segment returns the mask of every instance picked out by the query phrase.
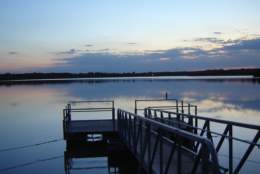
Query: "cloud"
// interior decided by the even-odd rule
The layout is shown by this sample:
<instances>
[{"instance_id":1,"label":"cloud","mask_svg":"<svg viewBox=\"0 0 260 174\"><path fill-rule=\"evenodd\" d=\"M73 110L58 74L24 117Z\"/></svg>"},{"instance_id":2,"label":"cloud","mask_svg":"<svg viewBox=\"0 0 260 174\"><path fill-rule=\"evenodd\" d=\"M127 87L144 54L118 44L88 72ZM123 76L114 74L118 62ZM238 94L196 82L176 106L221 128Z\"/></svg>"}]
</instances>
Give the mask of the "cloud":
<instances>
[{"instance_id":1,"label":"cloud","mask_svg":"<svg viewBox=\"0 0 260 174\"><path fill-rule=\"evenodd\" d=\"M76 49L69 49L71 50L58 52L55 54L66 54L64 55L68 54L66 55L72 55L78 52L77 51Z\"/></svg>"},{"instance_id":2,"label":"cloud","mask_svg":"<svg viewBox=\"0 0 260 174\"><path fill-rule=\"evenodd\" d=\"M85 47L93 47L95 45L91 44L86 44Z\"/></svg>"},{"instance_id":3,"label":"cloud","mask_svg":"<svg viewBox=\"0 0 260 174\"><path fill-rule=\"evenodd\" d=\"M18 55L20 53L15 51L11 51L7 53L10 55Z\"/></svg>"},{"instance_id":4,"label":"cloud","mask_svg":"<svg viewBox=\"0 0 260 174\"><path fill-rule=\"evenodd\" d=\"M219 32L215 31L217 32L212 32L216 35L221 35L222 33L223 32Z\"/></svg>"},{"instance_id":5,"label":"cloud","mask_svg":"<svg viewBox=\"0 0 260 174\"><path fill-rule=\"evenodd\" d=\"M206 69L225 68L260 67L260 39L255 38L250 40L239 40L235 41L230 45L231 42L223 42L223 47L210 50L204 50L200 48L189 47L166 49L168 50L159 50L131 53L115 53L108 49L97 50L94 52L82 52L79 54L72 54L64 58L54 60L60 63L56 66L45 69L44 71L73 72L128 72L167 71L185 71ZM214 41L214 39L205 39Z\"/></svg>"},{"instance_id":6,"label":"cloud","mask_svg":"<svg viewBox=\"0 0 260 174\"><path fill-rule=\"evenodd\" d=\"M167 57L162 57L158 59L161 61L168 61L172 59L168 57Z\"/></svg>"},{"instance_id":7,"label":"cloud","mask_svg":"<svg viewBox=\"0 0 260 174\"><path fill-rule=\"evenodd\" d=\"M202 38L197 38L192 41L199 42L201 42L215 44L223 46L232 45L236 45L240 43L241 42L245 41L247 40L239 39L231 39L225 40L220 38L214 37L206 37Z\"/></svg>"},{"instance_id":8,"label":"cloud","mask_svg":"<svg viewBox=\"0 0 260 174\"><path fill-rule=\"evenodd\" d=\"M207 37L205 38L198 38L194 39L194 41L199 42L207 42L217 44L222 44L226 42L222 39L221 39L214 37Z\"/></svg>"},{"instance_id":9,"label":"cloud","mask_svg":"<svg viewBox=\"0 0 260 174\"><path fill-rule=\"evenodd\" d=\"M260 50L260 38L254 38L256 39L246 40L242 40L240 41L236 44L235 44L225 47L225 49L238 50Z\"/></svg>"},{"instance_id":10,"label":"cloud","mask_svg":"<svg viewBox=\"0 0 260 174\"><path fill-rule=\"evenodd\" d=\"M129 42L126 44L131 45L136 45L138 43L134 42Z\"/></svg>"}]
</instances>

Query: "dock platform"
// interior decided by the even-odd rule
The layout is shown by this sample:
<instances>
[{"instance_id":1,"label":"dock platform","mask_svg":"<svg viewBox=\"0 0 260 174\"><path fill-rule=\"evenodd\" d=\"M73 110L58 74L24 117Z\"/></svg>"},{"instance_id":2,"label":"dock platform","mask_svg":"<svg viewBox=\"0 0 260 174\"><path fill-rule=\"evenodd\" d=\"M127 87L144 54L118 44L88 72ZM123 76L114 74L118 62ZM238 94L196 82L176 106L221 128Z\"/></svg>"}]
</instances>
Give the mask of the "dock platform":
<instances>
[{"instance_id":1,"label":"dock platform","mask_svg":"<svg viewBox=\"0 0 260 174\"><path fill-rule=\"evenodd\" d=\"M234 122L203 117L197 115L197 106L189 105L184 105L183 100L181 103L174 99L176 105L172 106L148 107L140 109L136 108L139 100L135 102L135 113L118 109L115 114L114 101L83 101L98 103L107 102L111 104L111 107L72 108L69 103L63 111L63 126L64 138L67 143L67 147L74 146L65 154L71 158L78 158L86 156L94 156L99 153L99 156L108 155L108 147L119 149L116 144L120 144L120 148L124 146L135 158L138 161L139 169L137 173L162 174L197 174L201 173L206 174L222 174L220 173L238 174L254 147L258 145L258 141L260 137L260 126L243 124ZM76 120L72 117L74 112L111 112L111 119L90 120L92 119L80 120ZM233 142L234 140L249 144L250 145L235 168L233 158ZM233 136L232 127L240 127L244 129L254 129L257 133L252 141L242 140ZM228 140L229 160L227 166L221 166L218 159L218 153L226 137ZM211 130L210 126L215 123L224 125L225 129L223 133L217 133ZM222 136L216 145L213 140L213 135ZM80 142L86 143L87 149L80 147L74 147ZM144 115L137 114L137 110L144 110ZM81 148L84 153L78 152L78 148ZM68 171L72 168L68 162L69 166L66 170ZM91 149L98 152L88 151Z\"/></svg>"},{"instance_id":2,"label":"dock platform","mask_svg":"<svg viewBox=\"0 0 260 174\"><path fill-rule=\"evenodd\" d=\"M112 122L114 121L108 119L106 120L81 120L71 121L69 124L67 131L70 133L83 133L81 132L89 133L93 133L114 132L117 130L117 126L116 121Z\"/></svg>"}]
</instances>

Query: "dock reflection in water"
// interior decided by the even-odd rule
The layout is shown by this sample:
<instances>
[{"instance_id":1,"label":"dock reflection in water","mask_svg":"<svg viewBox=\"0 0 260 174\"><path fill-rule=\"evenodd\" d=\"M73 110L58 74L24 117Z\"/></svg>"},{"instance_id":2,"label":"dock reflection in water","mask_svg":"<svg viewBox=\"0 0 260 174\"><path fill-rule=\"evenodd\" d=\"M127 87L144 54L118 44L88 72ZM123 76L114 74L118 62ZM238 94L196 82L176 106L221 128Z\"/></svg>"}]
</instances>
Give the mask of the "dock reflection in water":
<instances>
[{"instance_id":1,"label":"dock reflection in water","mask_svg":"<svg viewBox=\"0 0 260 174\"><path fill-rule=\"evenodd\" d=\"M132 174L137 173L139 167L137 162L130 152L126 148L125 146L118 141L116 136L113 140L107 141L103 140L103 139L91 142L87 141L84 142L80 141L68 141L66 145L66 150L64 153L64 162L65 174L82 173L82 172L90 173L94 172L97 173L120 174Z\"/></svg>"}]
</instances>

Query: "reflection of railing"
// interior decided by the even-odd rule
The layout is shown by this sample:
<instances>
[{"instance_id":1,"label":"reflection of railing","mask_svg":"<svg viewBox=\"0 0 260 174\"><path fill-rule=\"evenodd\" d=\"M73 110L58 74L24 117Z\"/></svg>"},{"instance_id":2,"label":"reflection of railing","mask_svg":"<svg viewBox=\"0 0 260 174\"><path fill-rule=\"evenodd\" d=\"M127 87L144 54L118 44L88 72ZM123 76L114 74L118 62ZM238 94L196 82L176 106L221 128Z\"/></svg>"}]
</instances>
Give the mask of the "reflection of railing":
<instances>
[{"instance_id":1,"label":"reflection of railing","mask_svg":"<svg viewBox=\"0 0 260 174\"><path fill-rule=\"evenodd\" d=\"M103 100L105 101L72 101L68 103L63 111L63 129L65 133L67 129L68 130L69 125L72 120L72 113L81 112L111 112L111 117L113 122L113 126L115 129L115 114L114 101L107 101ZM91 104L97 104L93 107L83 108L72 108L71 105L82 104L82 103ZM98 104L110 104L110 106L108 107L99 107L95 106ZM86 120L88 120L87 118Z\"/></svg>"},{"instance_id":2,"label":"reflection of railing","mask_svg":"<svg viewBox=\"0 0 260 174\"><path fill-rule=\"evenodd\" d=\"M183 130L155 121L151 119L142 117L132 113L118 109L118 129L120 137L124 140L128 147L137 157L142 166L147 166L148 173L153 173L155 166L154 162L157 155L157 162L159 159L159 169L160 173L168 173L171 166L176 164L177 173L182 173L183 169L187 170L190 166L190 173L194 173L198 170L198 166L201 166L201 173L220 173L220 169L216 152L213 145L211 141L206 138L201 137ZM198 153L190 151L185 148L184 144L183 139L187 139L191 141L199 143L198 149L199 147ZM189 167L186 161L185 165L182 163L186 153L192 154L191 163ZM167 134L171 134L175 139L171 139L164 135ZM177 160L173 162L173 158L176 158ZM169 154L167 158L165 153ZM157 147L159 143L159 151ZM168 147L168 149L164 149L164 147ZM174 154L176 150L177 155Z\"/></svg>"},{"instance_id":3,"label":"reflection of railing","mask_svg":"<svg viewBox=\"0 0 260 174\"><path fill-rule=\"evenodd\" d=\"M229 139L228 140L229 166L229 174L238 174L244 164L248 158L254 147L256 146L260 147L260 144L257 143L260 137L260 126L236 122L217 119L204 117L196 115L186 114L179 112L166 111L161 109L145 108L145 116L151 119L155 119L160 121L164 123L173 124L177 125L177 127L184 125L192 130L191 132L200 131L200 136L202 136L206 133L207 138L214 144L212 135L216 135L221 137L216 147L216 151L218 152L222 146L225 138ZM235 169L234 170L233 163L233 140L237 141L249 144L249 145ZM233 136L233 128L235 127L249 129L257 131L254 137L251 141L239 138ZM218 124L225 126L223 133L212 131L211 127L213 123ZM201 128L197 126L192 124L196 120L203 125ZM198 147L198 143L195 148L196 150Z\"/></svg>"}]
</instances>

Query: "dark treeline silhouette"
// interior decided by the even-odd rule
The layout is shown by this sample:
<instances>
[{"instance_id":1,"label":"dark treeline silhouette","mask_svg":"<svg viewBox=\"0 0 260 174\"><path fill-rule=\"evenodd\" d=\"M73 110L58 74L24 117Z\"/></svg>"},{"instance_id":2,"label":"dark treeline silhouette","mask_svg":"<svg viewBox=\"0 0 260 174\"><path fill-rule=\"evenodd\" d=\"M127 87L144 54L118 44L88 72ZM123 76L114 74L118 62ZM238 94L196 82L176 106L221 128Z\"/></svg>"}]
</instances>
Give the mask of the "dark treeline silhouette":
<instances>
[{"instance_id":1,"label":"dark treeline silhouette","mask_svg":"<svg viewBox=\"0 0 260 174\"><path fill-rule=\"evenodd\" d=\"M255 77L260 77L260 68L256 68L258 69L232 69L228 70L220 69L209 70L195 71L187 71L165 72L141 72L135 73L137 72L117 73L109 73L99 72L77 73L35 73L13 74L9 73L1 74L0 75L0 80L22 80L43 79L61 79L66 78L64 79L71 78L94 78L115 77L142 77L163 76L232 76L247 75L251 75Z\"/></svg>"}]
</instances>

